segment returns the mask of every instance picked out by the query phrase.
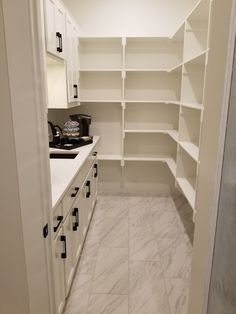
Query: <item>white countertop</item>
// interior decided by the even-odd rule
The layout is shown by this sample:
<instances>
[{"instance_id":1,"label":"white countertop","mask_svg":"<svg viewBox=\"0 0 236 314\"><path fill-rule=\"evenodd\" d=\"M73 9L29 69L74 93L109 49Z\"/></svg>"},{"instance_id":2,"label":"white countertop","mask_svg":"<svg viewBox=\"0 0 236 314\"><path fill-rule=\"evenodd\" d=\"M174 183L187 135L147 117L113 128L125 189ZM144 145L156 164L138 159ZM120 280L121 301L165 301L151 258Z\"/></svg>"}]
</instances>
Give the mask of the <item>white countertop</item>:
<instances>
[{"instance_id":1,"label":"white countertop","mask_svg":"<svg viewBox=\"0 0 236 314\"><path fill-rule=\"evenodd\" d=\"M93 149L95 145L99 142L100 138L99 136L93 136L93 143L88 145L83 146L69 151L52 148L50 148L50 153L55 152L71 153L75 152L79 152L75 159L50 159L51 184L52 200L52 210L56 207L61 200L65 193L79 171L81 167Z\"/></svg>"}]
</instances>

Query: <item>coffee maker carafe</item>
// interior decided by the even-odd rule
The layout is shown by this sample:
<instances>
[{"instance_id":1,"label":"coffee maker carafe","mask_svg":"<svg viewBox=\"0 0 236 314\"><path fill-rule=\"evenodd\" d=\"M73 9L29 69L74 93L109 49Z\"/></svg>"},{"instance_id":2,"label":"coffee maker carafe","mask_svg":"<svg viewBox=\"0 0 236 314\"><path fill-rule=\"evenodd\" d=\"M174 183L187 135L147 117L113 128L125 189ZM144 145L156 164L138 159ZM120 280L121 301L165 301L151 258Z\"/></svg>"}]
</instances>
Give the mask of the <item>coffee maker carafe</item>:
<instances>
[{"instance_id":1,"label":"coffee maker carafe","mask_svg":"<svg viewBox=\"0 0 236 314\"><path fill-rule=\"evenodd\" d=\"M82 114L73 114L75 115L70 115L71 120L79 122L80 136L81 137L89 136L90 134L89 130L91 122L91 118L92 119L90 115Z\"/></svg>"}]
</instances>

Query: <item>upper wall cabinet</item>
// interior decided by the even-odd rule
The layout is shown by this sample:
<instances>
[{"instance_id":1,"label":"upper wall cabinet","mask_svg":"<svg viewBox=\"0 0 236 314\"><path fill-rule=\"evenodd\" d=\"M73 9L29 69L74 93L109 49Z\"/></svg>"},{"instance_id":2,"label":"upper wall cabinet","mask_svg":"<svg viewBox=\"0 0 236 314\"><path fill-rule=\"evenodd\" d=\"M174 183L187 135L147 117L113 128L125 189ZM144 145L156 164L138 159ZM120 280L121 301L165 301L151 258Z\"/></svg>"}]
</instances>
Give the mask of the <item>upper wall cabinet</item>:
<instances>
[{"instance_id":1,"label":"upper wall cabinet","mask_svg":"<svg viewBox=\"0 0 236 314\"><path fill-rule=\"evenodd\" d=\"M68 103L76 102L78 99L78 81L79 83L78 74L78 31L76 23L73 20L71 16L67 13L66 16L66 49L67 53L66 55L67 75L67 79L68 99Z\"/></svg>"},{"instance_id":2,"label":"upper wall cabinet","mask_svg":"<svg viewBox=\"0 0 236 314\"><path fill-rule=\"evenodd\" d=\"M47 52L64 59L65 57L65 21L66 15L65 10L63 6L59 1L55 0L45 0L45 28L46 42L46 46Z\"/></svg>"}]
</instances>

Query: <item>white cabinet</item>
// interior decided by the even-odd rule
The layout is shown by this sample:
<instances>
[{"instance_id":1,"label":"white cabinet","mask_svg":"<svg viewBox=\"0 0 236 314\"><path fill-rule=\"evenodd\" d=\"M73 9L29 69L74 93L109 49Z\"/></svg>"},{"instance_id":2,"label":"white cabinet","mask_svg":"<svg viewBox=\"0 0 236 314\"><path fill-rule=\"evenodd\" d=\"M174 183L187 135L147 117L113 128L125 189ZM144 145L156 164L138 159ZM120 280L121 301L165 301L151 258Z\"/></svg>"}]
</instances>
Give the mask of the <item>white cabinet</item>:
<instances>
[{"instance_id":1,"label":"white cabinet","mask_svg":"<svg viewBox=\"0 0 236 314\"><path fill-rule=\"evenodd\" d=\"M65 303L65 300L68 295L75 271L81 252L91 218L97 194L97 156L95 147L94 150L88 157L71 185L67 190L62 200L53 213L53 230L55 235L53 244L54 248L53 257L54 255L54 275L55 293L56 313L61 314Z\"/></svg>"},{"instance_id":2,"label":"white cabinet","mask_svg":"<svg viewBox=\"0 0 236 314\"><path fill-rule=\"evenodd\" d=\"M82 197L82 188L79 193L77 199L76 199L73 207L71 212L72 222L72 259L75 266L79 258L82 247L84 235L83 234L83 229L85 225L84 220L83 214L84 206L84 201Z\"/></svg>"},{"instance_id":3,"label":"white cabinet","mask_svg":"<svg viewBox=\"0 0 236 314\"><path fill-rule=\"evenodd\" d=\"M65 251L63 254L65 254L61 257L64 259L65 279L65 290L66 296L68 295L69 291L72 281L74 273L75 268L75 264L73 258L73 246L72 248L73 231L72 214L74 209L71 209L69 213L63 224L64 245Z\"/></svg>"},{"instance_id":4,"label":"white cabinet","mask_svg":"<svg viewBox=\"0 0 236 314\"><path fill-rule=\"evenodd\" d=\"M62 255L64 252L63 241L62 243L63 238L62 233L62 229L60 229L54 241L54 253L53 257L54 257L53 261L54 273L54 282L55 296L56 312L57 314L61 314L62 313L65 302L65 295L64 274L64 260L62 259Z\"/></svg>"},{"instance_id":5,"label":"white cabinet","mask_svg":"<svg viewBox=\"0 0 236 314\"><path fill-rule=\"evenodd\" d=\"M78 76L78 32L76 24L70 16L68 13L66 16L66 32L67 54L66 58L67 72L67 79L68 99L68 103L75 102L78 100L79 81Z\"/></svg>"},{"instance_id":6,"label":"white cabinet","mask_svg":"<svg viewBox=\"0 0 236 314\"><path fill-rule=\"evenodd\" d=\"M45 0L45 22L46 44L46 48L48 52L52 54L60 57L63 58L65 57L65 10L63 6L59 1L55 0Z\"/></svg>"}]
</instances>

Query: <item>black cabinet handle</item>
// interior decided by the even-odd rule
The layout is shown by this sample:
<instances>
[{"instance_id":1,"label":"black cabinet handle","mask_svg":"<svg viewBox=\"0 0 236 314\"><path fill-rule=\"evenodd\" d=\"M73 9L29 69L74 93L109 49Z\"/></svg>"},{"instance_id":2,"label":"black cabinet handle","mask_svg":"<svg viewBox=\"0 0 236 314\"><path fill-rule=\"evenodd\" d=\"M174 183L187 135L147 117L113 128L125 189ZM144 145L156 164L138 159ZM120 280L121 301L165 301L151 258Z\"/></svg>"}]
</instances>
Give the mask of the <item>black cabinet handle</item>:
<instances>
[{"instance_id":1,"label":"black cabinet handle","mask_svg":"<svg viewBox=\"0 0 236 314\"><path fill-rule=\"evenodd\" d=\"M97 152L93 152L93 156L97 156Z\"/></svg>"},{"instance_id":2,"label":"black cabinet handle","mask_svg":"<svg viewBox=\"0 0 236 314\"><path fill-rule=\"evenodd\" d=\"M55 233L58 229L60 225L63 220L63 216L58 216L57 218L58 224L54 227L54 231Z\"/></svg>"},{"instance_id":3,"label":"black cabinet handle","mask_svg":"<svg viewBox=\"0 0 236 314\"><path fill-rule=\"evenodd\" d=\"M96 164L94 164L95 173L94 174L94 178L97 178L98 174L98 165Z\"/></svg>"},{"instance_id":4,"label":"black cabinet handle","mask_svg":"<svg viewBox=\"0 0 236 314\"><path fill-rule=\"evenodd\" d=\"M73 86L75 90L75 93L74 98L77 99L78 97L78 86L79 85L75 84Z\"/></svg>"},{"instance_id":5,"label":"black cabinet handle","mask_svg":"<svg viewBox=\"0 0 236 314\"><path fill-rule=\"evenodd\" d=\"M88 188L88 190L86 194L86 198L89 198L91 194L91 189L90 182L89 179L86 183L86 185Z\"/></svg>"},{"instance_id":6,"label":"black cabinet handle","mask_svg":"<svg viewBox=\"0 0 236 314\"><path fill-rule=\"evenodd\" d=\"M79 187L76 187L74 188L75 192L71 194L72 199L73 198L76 197L77 193L78 195Z\"/></svg>"},{"instance_id":7,"label":"black cabinet handle","mask_svg":"<svg viewBox=\"0 0 236 314\"><path fill-rule=\"evenodd\" d=\"M74 208L72 212L72 216L76 217L75 218L75 222L73 224L73 228L72 226L73 231L77 231L77 229L79 226L79 210L78 208Z\"/></svg>"},{"instance_id":8,"label":"black cabinet handle","mask_svg":"<svg viewBox=\"0 0 236 314\"><path fill-rule=\"evenodd\" d=\"M57 47L57 51L60 52L64 51L63 50L62 45L62 34L60 32L56 32L56 37L58 38L59 42L59 46Z\"/></svg>"},{"instance_id":9,"label":"black cabinet handle","mask_svg":"<svg viewBox=\"0 0 236 314\"><path fill-rule=\"evenodd\" d=\"M67 258L67 254L66 241L66 236L64 235L62 235L60 240L63 242L64 242L64 249L65 249L64 253L61 253L61 257L62 259L66 259Z\"/></svg>"}]
</instances>

